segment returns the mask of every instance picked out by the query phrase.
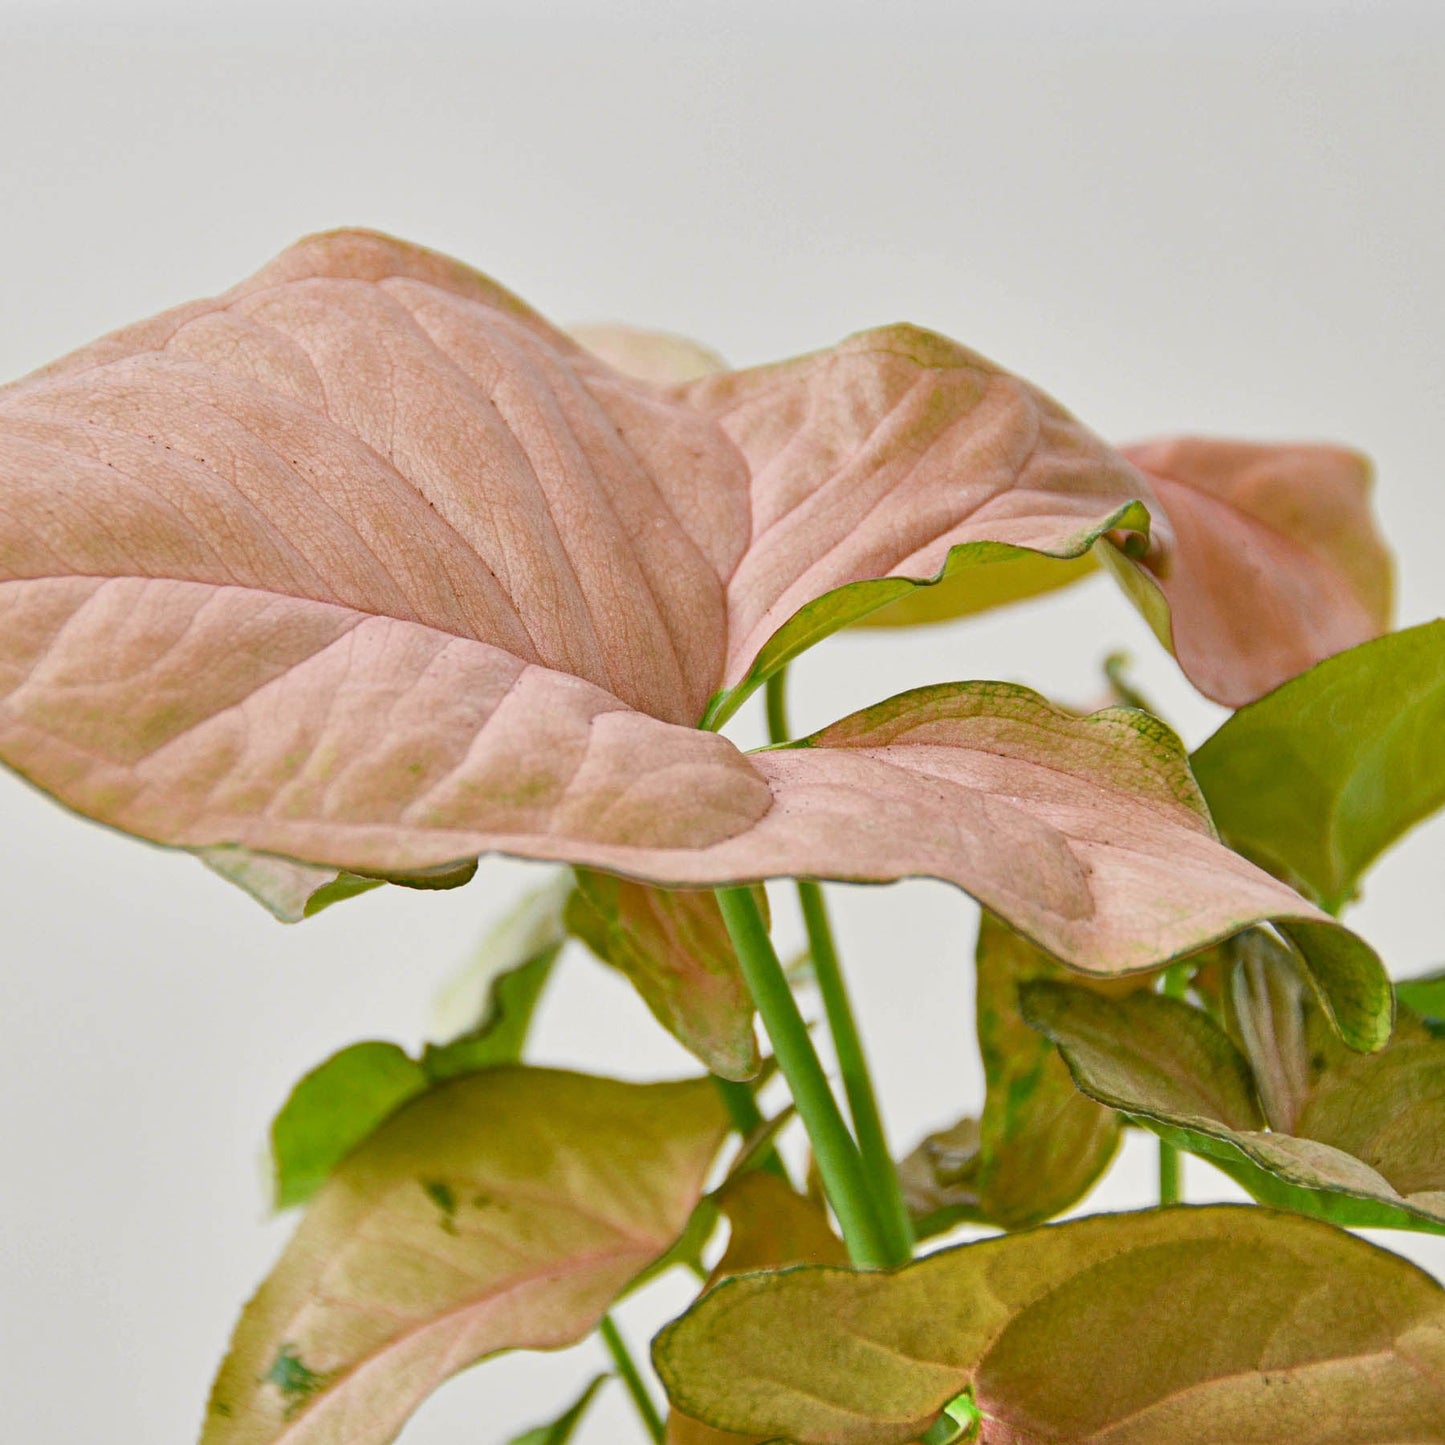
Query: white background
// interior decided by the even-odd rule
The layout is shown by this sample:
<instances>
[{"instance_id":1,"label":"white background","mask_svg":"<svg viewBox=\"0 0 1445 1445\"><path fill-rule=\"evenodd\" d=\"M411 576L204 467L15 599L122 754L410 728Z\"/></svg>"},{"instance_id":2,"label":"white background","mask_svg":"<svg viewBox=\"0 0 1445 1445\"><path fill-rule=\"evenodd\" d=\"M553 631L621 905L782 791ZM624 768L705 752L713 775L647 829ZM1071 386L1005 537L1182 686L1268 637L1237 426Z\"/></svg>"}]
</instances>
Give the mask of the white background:
<instances>
[{"instance_id":1,"label":"white background","mask_svg":"<svg viewBox=\"0 0 1445 1445\"><path fill-rule=\"evenodd\" d=\"M304 231L350 222L377 226L466 257L560 321L618 318L697 335L742 365L827 344L862 326L906 319L944 330L1038 381L1104 434L1124 439L1177 429L1346 439L1377 457L1380 509L1401 558L1401 622L1445 612L1440 562L1445 212L1445 8L1384 3L1053 5L472 4L465 7L30 5L0 0L0 377L14 376L114 326L239 279ZM383 890L288 930L197 865L82 823L5 776L0 798L0 1437L27 1445L187 1445L233 1318L290 1227L267 1220L259 1159L268 1118L296 1076L357 1037L422 1038L431 994L529 871L489 862L471 888L442 896ZM799 729L920 682L970 676L1021 679L1071 702L1096 698L1104 651L1133 648L1141 682L1194 743L1215 724L1121 599L1102 579L1060 597L947 631L835 638L794 670ZM978 1105L969 982L974 907L939 884L837 892L847 951L895 1138L902 1144ZM685 1070L687 1062L617 980L574 958L544 1007L536 1056L639 1077ZM406 1445L491 1445L536 1418L594 1366L587 1349L483 1367L446 1388L403 1434ZM1442 963L1440 824L1420 830L1378 869L1354 921L1405 975ZM1150 1152L1137 1146L1094 1204L1146 1200ZM594 1443L636 1438L616 1387L583 1438ZM638 1340L683 1294L668 1288L623 1313ZM1397 1234L1389 1239L1445 1272L1445 1250ZM1191 1166L1193 1196L1221 1193L1219 1176Z\"/></svg>"}]
</instances>

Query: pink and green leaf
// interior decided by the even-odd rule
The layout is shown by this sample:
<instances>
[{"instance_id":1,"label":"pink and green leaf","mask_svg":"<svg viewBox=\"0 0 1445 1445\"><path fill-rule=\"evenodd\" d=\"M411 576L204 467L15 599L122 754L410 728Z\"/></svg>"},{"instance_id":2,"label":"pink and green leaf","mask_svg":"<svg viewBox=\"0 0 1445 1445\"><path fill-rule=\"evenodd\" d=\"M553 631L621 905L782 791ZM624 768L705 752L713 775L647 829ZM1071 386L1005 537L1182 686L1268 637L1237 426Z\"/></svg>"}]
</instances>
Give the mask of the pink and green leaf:
<instances>
[{"instance_id":1,"label":"pink and green leaf","mask_svg":"<svg viewBox=\"0 0 1445 1445\"><path fill-rule=\"evenodd\" d=\"M919 1438L950 1402L968 1390L982 1415L981 1445L1064 1442L1074 1445L1209 1445L1226 1440L1287 1438L1299 1445L1424 1445L1445 1440L1445 1290L1405 1260L1318 1222L1250 1207L1214 1207L1100 1216L944 1250L893 1273L805 1267L726 1280L658 1336L653 1355L675 1406L717 1427L813 1445L897 1445Z\"/></svg>"},{"instance_id":2,"label":"pink and green leaf","mask_svg":"<svg viewBox=\"0 0 1445 1445\"><path fill-rule=\"evenodd\" d=\"M388 1445L423 1399L456 1372L501 1350L557 1348L583 1338L634 1278L667 1252L686 1228L728 1124L710 1082L637 1085L517 1066L501 1066L454 1080L411 1101L349 1155L317 1193L281 1259L243 1314L211 1395L202 1445Z\"/></svg>"}]
</instances>

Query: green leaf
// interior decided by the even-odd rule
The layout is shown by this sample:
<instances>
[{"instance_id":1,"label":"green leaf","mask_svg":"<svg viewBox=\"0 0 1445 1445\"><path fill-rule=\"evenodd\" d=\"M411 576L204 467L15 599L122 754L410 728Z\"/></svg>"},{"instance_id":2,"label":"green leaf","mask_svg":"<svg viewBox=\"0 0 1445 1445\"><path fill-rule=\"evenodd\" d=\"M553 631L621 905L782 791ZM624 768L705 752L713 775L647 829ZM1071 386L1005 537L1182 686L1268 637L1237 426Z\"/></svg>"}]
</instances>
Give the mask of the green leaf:
<instances>
[{"instance_id":1,"label":"green leaf","mask_svg":"<svg viewBox=\"0 0 1445 1445\"><path fill-rule=\"evenodd\" d=\"M439 1013L468 1021L464 1032L449 1042L427 1045L417 1060L393 1043L372 1040L348 1046L318 1066L298 1082L271 1126L271 1144L275 1205L280 1210L305 1202L345 1156L403 1104L432 1085L468 1072L520 1059L534 1010L547 982L563 940L559 913L570 874L527 896L486 938L473 964L449 986Z\"/></svg>"},{"instance_id":2,"label":"green leaf","mask_svg":"<svg viewBox=\"0 0 1445 1445\"><path fill-rule=\"evenodd\" d=\"M497 985L508 974L548 954L555 955L567 939L563 913L574 884L571 869L557 869L547 882L527 892L485 935L469 961L444 986L435 1004L433 1023L438 1036L451 1038L472 1032L486 1024L498 1006ZM497 1021L495 1028L512 1027Z\"/></svg>"},{"instance_id":3,"label":"green leaf","mask_svg":"<svg viewBox=\"0 0 1445 1445\"><path fill-rule=\"evenodd\" d=\"M1316 1012L1310 1034L1311 1076L1302 1087L1292 1081L1287 1097L1299 1118L1293 1132L1265 1131L1248 1063L1209 1015L1178 1000L1143 993L1113 1004L1082 988L1036 983L1024 992L1024 1017L1057 1043L1078 1087L1092 1098L1123 1112L1174 1145L1208 1158L1263 1202L1345 1225L1445 1232L1445 1041L1423 1040L1411 1032L1376 1055L1359 1056L1338 1047L1333 1060L1326 1058L1331 1040Z\"/></svg>"},{"instance_id":4,"label":"green leaf","mask_svg":"<svg viewBox=\"0 0 1445 1445\"><path fill-rule=\"evenodd\" d=\"M370 1041L354 1044L335 1054L301 1078L272 1123L270 1134L275 1206L279 1211L302 1203L312 1196L342 1159L408 1100L426 1091L431 1081L426 1069L395 1043Z\"/></svg>"},{"instance_id":5,"label":"green leaf","mask_svg":"<svg viewBox=\"0 0 1445 1445\"><path fill-rule=\"evenodd\" d=\"M436 1082L497 1064L515 1062L521 1058L534 1012L553 970L561 945L552 945L525 962L494 978L486 1011L477 1027L444 1044L427 1044L420 1060L430 1080Z\"/></svg>"},{"instance_id":6,"label":"green leaf","mask_svg":"<svg viewBox=\"0 0 1445 1445\"><path fill-rule=\"evenodd\" d=\"M1120 1138L1118 1114L1079 1093L1054 1045L1026 1023L1019 1009L1019 987L1030 980L1066 978L1067 969L993 916L985 912L978 935L976 1009L978 1034L987 1086L982 1117L926 1138L901 1166L906 1197L923 1238L966 1220L982 1220L1013 1229L1038 1224L1070 1207L1087 1192L1111 1163ZM1127 990L1140 987L1139 979L1125 981Z\"/></svg>"},{"instance_id":7,"label":"green leaf","mask_svg":"<svg viewBox=\"0 0 1445 1445\"><path fill-rule=\"evenodd\" d=\"M1445 800L1445 621L1436 621L1377 639L1332 657L1236 713L1193 755L1193 767L1220 830L1233 847L1316 898L1328 910L1335 913L1353 897L1361 876L1377 857Z\"/></svg>"},{"instance_id":8,"label":"green leaf","mask_svg":"<svg viewBox=\"0 0 1445 1445\"><path fill-rule=\"evenodd\" d=\"M201 1445L387 1445L426 1395L457 1371L503 1349L558 1348L585 1337L631 1280L669 1249L687 1224L728 1126L723 1107L708 1079L642 1086L525 1066L499 1066L432 1088L399 1111L349 1155L318 1192L277 1266L244 1312L212 1393Z\"/></svg>"},{"instance_id":9,"label":"green leaf","mask_svg":"<svg viewBox=\"0 0 1445 1445\"><path fill-rule=\"evenodd\" d=\"M566 926L600 958L627 976L657 1019L713 1073L739 1082L756 1076L761 1063L754 1025L754 1007L713 892L660 889L585 869L577 869L576 888L566 907Z\"/></svg>"},{"instance_id":10,"label":"green leaf","mask_svg":"<svg viewBox=\"0 0 1445 1445\"><path fill-rule=\"evenodd\" d=\"M1409 980L1398 981L1395 986L1396 999L1420 1017L1435 1020L1445 1020L1445 971Z\"/></svg>"},{"instance_id":11,"label":"green leaf","mask_svg":"<svg viewBox=\"0 0 1445 1445\"><path fill-rule=\"evenodd\" d=\"M783 1436L804 1445L899 1445L922 1435L946 1405L971 1387L988 1441L1098 1445L1198 1445L1288 1439L1292 1445L1417 1445L1445 1441L1445 1291L1429 1276L1395 1255L1316 1221L1250 1207L1218 1206L1099 1216L941 1251L893 1273L806 1267L724 1281L657 1337L653 1356L675 1406L719 1428Z\"/></svg>"},{"instance_id":12,"label":"green leaf","mask_svg":"<svg viewBox=\"0 0 1445 1445\"><path fill-rule=\"evenodd\" d=\"M509 1445L567 1445L600 1387L613 1376L603 1373L595 1377L586 1387L580 1396L554 1421L534 1428L513 1439Z\"/></svg>"}]
</instances>

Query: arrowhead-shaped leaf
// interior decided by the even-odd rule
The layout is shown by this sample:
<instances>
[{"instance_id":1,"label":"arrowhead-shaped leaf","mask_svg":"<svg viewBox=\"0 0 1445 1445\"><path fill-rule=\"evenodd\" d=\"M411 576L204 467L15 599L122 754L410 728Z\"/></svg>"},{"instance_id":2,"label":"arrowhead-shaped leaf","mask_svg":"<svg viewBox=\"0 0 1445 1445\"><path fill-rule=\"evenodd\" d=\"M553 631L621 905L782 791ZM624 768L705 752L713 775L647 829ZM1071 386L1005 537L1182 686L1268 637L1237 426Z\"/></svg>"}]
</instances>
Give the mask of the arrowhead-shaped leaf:
<instances>
[{"instance_id":1,"label":"arrowhead-shaped leaf","mask_svg":"<svg viewBox=\"0 0 1445 1445\"><path fill-rule=\"evenodd\" d=\"M1145 527L1141 474L1042 395L947 341L907 327L871 334L805 363L703 380L672 394L614 372L486 279L447 259L370 234L346 233L306 241L234 291L118 333L0 393L0 758L81 812L158 842L195 849L231 846L369 877L450 878L487 850L571 862L667 886L705 886L789 873L877 881L922 873L951 878L1065 961L1108 971L1146 967L1263 916L1293 919L1351 1037L1376 1044L1387 1002L1369 954L1222 850L1179 798L1194 791L1174 746L1119 720L1072 724L1013 690L977 685L899 699L825 731L803 748L752 757L694 725L719 688L740 686L777 629L842 585L940 572L955 546L1083 553L1107 529Z\"/></svg>"},{"instance_id":2,"label":"arrowhead-shaped leaf","mask_svg":"<svg viewBox=\"0 0 1445 1445\"><path fill-rule=\"evenodd\" d=\"M761 1062L754 1026L754 1007L714 895L710 892L668 890L648 887L580 868L576 874L576 889L567 907L567 927L600 957L627 975L658 1020L714 1073L735 1081L755 1077Z\"/></svg>"},{"instance_id":3,"label":"arrowhead-shaped leaf","mask_svg":"<svg viewBox=\"0 0 1445 1445\"><path fill-rule=\"evenodd\" d=\"M653 1354L675 1405L722 1428L778 1435L809 1445L888 1445L917 1439L949 1401L970 1387L983 1416L982 1445L1199 1445L1287 1438L1296 1445L1420 1445L1445 1440L1445 1290L1408 1262L1327 1225L1252 1207L1217 1207L1095 1217L945 1250L893 1273L804 1268L725 1281L658 1337Z\"/></svg>"},{"instance_id":4,"label":"arrowhead-shaped leaf","mask_svg":"<svg viewBox=\"0 0 1445 1445\"><path fill-rule=\"evenodd\" d=\"M987 1088L982 1117L926 1139L901 1165L900 1177L921 1236L927 1237L963 1220L983 1220L1014 1229L1040 1223L1077 1203L1109 1165L1119 1143L1119 1115L1080 1092L1053 1043L1028 1025L1020 1012L1019 989L1031 980L1066 978L1065 968L987 912L981 921L976 952L976 1017Z\"/></svg>"},{"instance_id":5,"label":"arrowhead-shaped leaf","mask_svg":"<svg viewBox=\"0 0 1445 1445\"><path fill-rule=\"evenodd\" d=\"M1278 985L1265 993L1256 974L1235 995L1236 1014L1256 1065L1255 1072L1213 1018L1183 1002L1144 992L1115 1002L1075 986L1055 983L1030 984L1024 993L1025 1017L1058 1044L1081 1091L1147 1125L1167 1141L1210 1159L1262 1201L1346 1224L1445 1232L1445 1040L1432 1039L1417 1022L1405 1021L1390 1044L1377 1054L1361 1057L1334 1044L1316 1015L1307 1018L1304 990ZM1258 1097L1264 1097L1272 1121L1293 1125L1267 1132ZM1291 960L1279 949L1270 971L1288 975Z\"/></svg>"},{"instance_id":6,"label":"arrowhead-shaped leaf","mask_svg":"<svg viewBox=\"0 0 1445 1445\"><path fill-rule=\"evenodd\" d=\"M353 1152L317 1194L283 1256L242 1317L209 1404L203 1445L386 1445L424 1398L453 1373L501 1349L562 1347L585 1336L628 1283L672 1245L687 1223L728 1125L716 1092L706 1079L677 1084L639 1085L505 1065L455 1080L412 1101Z\"/></svg>"},{"instance_id":7,"label":"arrowhead-shaped leaf","mask_svg":"<svg viewBox=\"0 0 1445 1445\"><path fill-rule=\"evenodd\" d=\"M1349 901L1368 865L1407 831L1445 802L1445 621L1436 621L1377 639L1325 661L1232 716L1193 756L1194 768L1220 830L1236 849L1297 885L1333 913Z\"/></svg>"}]
</instances>

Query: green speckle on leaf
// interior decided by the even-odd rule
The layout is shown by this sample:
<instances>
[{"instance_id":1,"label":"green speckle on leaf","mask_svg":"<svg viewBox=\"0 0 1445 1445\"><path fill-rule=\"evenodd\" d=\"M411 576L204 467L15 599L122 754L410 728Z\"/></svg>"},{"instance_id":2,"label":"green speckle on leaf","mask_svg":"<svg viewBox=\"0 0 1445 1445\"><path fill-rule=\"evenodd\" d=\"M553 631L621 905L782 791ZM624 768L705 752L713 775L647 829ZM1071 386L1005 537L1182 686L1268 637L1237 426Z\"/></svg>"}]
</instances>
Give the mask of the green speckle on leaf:
<instances>
[{"instance_id":1,"label":"green speckle on leaf","mask_svg":"<svg viewBox=\"0 0 1445 1445\"><path fill-rule=\"evenodd\" d=\"M442 1213L441 1227L448 1233L456 1234L455 1217L457 1209L457 1200L452 1187L443 1181L421 1181L422 1187L427 1196Z\"/></svg>"},{"instance_id":2,"label":"green speckle on leaf","mask_svg":"<svg viewBox=\"0 0 1445 1445\"><path fill-rule=\"evenodd\" d=\"M270 1368L262 1382L274 1385L285 1399L285 1418L290 1419L313 1397L325 1389L329 1381L329 1375L315 1372L303 1363L293 1344L282 1344ZM218 1407L218 1413L230 1414L228 1407Z\"/></svg>"}]
</instances>

